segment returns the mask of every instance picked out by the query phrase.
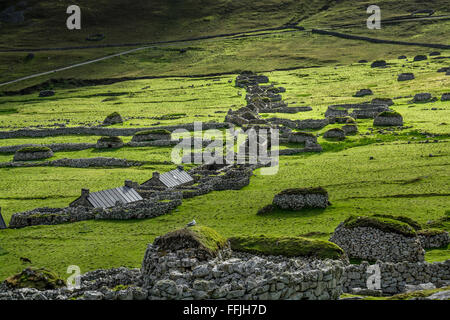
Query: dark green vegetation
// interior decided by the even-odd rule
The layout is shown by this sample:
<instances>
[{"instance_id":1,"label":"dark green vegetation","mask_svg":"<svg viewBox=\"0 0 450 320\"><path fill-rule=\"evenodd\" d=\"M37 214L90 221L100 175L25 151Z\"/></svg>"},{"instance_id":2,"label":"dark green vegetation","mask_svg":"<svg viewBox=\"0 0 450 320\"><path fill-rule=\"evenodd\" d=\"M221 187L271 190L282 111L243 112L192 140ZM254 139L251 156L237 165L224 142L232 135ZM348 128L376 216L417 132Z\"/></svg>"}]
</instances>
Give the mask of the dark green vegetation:
<instances>
[{"instance_id":1,"label":"dark green vegetation","mask_svg":"<svg viewBox=\"0 0 450 320\"><path fill-rule=\"evenodd\" d=\"M377 116L382 117L401 117L401 114L397 112L393 111L386 111L382 112Z\"/></svg>"},{"instance_id":2,"label":"dark green vegetation","mask_svg":"<svg viewBox=\"0 0 450 320\"><path fill-rule=\"evenodd\" d=\"M427 229L424 229L417 232L418 235L429 236L434 236L442 234L446 232L447 231L440 229L431 228Z\"/></svg>"},{"instance_id":3,"label":"dark green vegetation","mask_svg":"<svg viewBox=\"0 0 450 320\"><path fill-rule=\"evenodd\" d=\"M352 216L344 221L344 226L347 228L368 227L378 229L387 232L397 233L405 236L410 237L416 236L416 232L409 224L396 220L388 218L372 216L368 217L356 216Z\"/></svg>"},{"instance_id":4,"label":"dark green vegetation","mask_svg":"<svg viewBox=\"0 0 450 320\"><path fill-rule=\"evenodd\" d=\"M326 195L328 194L326 190L324 188L320 187L315 187L311 188L295 188L284 190L278 194L281 195L298 195L317 194L321 194Z\"/></svg>"},{"instance_id":5,"label":"dark green vegetation","mask_svg":"<svg viewBox=\"0 0 450 320\"><path fill-rule=\"evenodd\" d=\"M154 130L150 130L140 131L134 134L138 136L141 135L158 134L170 135L171 133L170 131L163 129L156 129Z\"/></svg>"},{"instance_id":6,"label":"dark green vegetation","mask_svg":"<svg viewBox=\"0 0 450 320\"><path fill-rule=\"evenodd\" d=\"M213 229L205 226L194 226L192 227L188 227L170 232L156 239L154 244L159 246L160 250L164 251L169 250L176 250L188 248L193 248L205 251L212 255L216 255L218 251L224 248L227 244L227 240Z\"/></svg>"},{"instance_id":7,"label":"dark green vegetation","mask_svg":"<svg viewBox=\"0 0 450 320\"><path fill-rule=\"evenodd\" d=\"M400 221L406 223L416 230L417 231L422 229L422 226L416 221L415 220L408 217L402 216L398 216L383 214L374 214L373 216L375 217L386 218Z\"/></svg>"},{"instance_id":8,"label":"dark green vegetation","mask_svg":"<svg viewBox=\"0 0 450 320\"><path fill-rule=\"evenodd\" d=\"M102 137L97 141L101 142L105 142L118 143L123 142L121 138L120 137L112 136L104 136L106 137Z\"/></svg>"},{"instance_id":9,"label":"dark green vegetation","mask_svg":"<svg viewBox=\"0 0 450 320\"><path fill-rule=\"evenodd\" d=\"M33 268L29 267L21 272L6 279L6 284L13 288L35 288L39 290L49 290L58 288L63 287L65 283L57 274L52 271L48 270L44 268Z\"/></svg>"},{"instance_id":10,"label":"dark green vegetation","mask_svg":"<svg viewBox=\"0 0 450 320\"><path fill-rule=\"evenodd\" d=\"M21 153L31 153L42 152L46 152L51 151L51 149L47 147L42 147L35 146L31 147L26 147L22 148L16 152Z\"/></svg>"},{"instance_id":11,"label":"dark green vegetation","mask_svg":"<svg viewBox=\"0 0 450 320\"><path fill-rule=\"evenodd\" d=\"M295 257L315 257L321 259L339 259L343 257L344 252L340 247L333 243L327 241L310 239L299 237L290 237L282 236L278 237L274 236L267 236L262 235L258 236L249 236L233 237L229 239L232 250L256 254Z\"/></svg>"}]
</instances>

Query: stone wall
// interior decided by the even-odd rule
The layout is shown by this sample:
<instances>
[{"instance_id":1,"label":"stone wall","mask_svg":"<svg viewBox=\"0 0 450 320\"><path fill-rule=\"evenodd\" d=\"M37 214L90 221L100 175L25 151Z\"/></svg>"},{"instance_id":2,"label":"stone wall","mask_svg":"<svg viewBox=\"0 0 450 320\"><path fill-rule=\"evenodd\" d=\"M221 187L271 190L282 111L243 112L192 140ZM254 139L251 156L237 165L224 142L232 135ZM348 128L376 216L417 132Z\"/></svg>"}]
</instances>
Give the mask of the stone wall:
<instances>
[{"instance_id":1,"label":"stone wall","mask_svg":"<svg viewBox=\"0 0 450 320\"><path fill-rule=\"evenodd\" d=\"M405 285L415 285L427 283L432 283L437 287L441 287L446 285L450 285L450 260L445 260L447 261L430 263L426 262L400 262L396 263L384 262L379 261L376 263L379 267L381 279L381 291L385 294L395 294L405 292ZM369 262L364 262L359 265L349 265L345 268L345 272L343 276L343 292L351 293L353 288L367 288L367 279L375 272L368 272Z\"/></svg>"},{"instance_id":2,"label":"stone wall","mask_svg":"<svg viewBox=\"0 0 450 320\"><path fill-rule=\"evenodd\" d=\"M52 161L30 162L6 162L0 163L0 168L3 167L43 167L47 166L60 167L87 168L92 167L122 167L141 166L143 163L136 161L131 161L126 159L122 159L102 157L95 158L75 159L64 158Z\"/></svg>"},{"instance_id":3,"label":"stone wall","mask_svg":"<svg viewBox=\"0 0 450 320\"><path fill-rule=\"evenodd\" d=\"M7 139L23 137L45 137L67 135L84 135L107 136L132 136L140 131L160 129L165 129L171 131L179 129L185 129L189 131L194 131L194 123L166 126L151 127L133 128L116 128L94 127L74 127L58 128L36 129L22 129L10 131L0 131L0 139ZM202 123L202 130L229 128L229 123L212 123Z\"/></svg>"},{"instance_id":4,"label":"stone wall","mask_svg":"<svg viewBox=\"0 0 450 320\"><path fill-rule=\"evenodd\" d=\"M342 291L341 283L345 265L341 261L292 258L267 256L263 257L247 254L233 253L231 258L226 258L229 254L207 261L199 261L186 250L171 252L162 255L157 246L150 244L147 249L142 267L143 285L149 294L149 299L231 299L254 300L277 300L281 299L302 300L318 300L337 299Z\"/></svg>"},{"instance_id":5,"label":"stone wall","mask_svg":"<svg viewBox=\"0 0 450 320\"><path fill-rule=\"evenodd\" d=\"M449 244L450 242L450 237L448 232L442 232L442 233L434 235L420 235L419 233L419 239L423 248L427 249L432 248L438 248L443 247Z\"/></svg>"},{"instance_id":6,"label":"stone wall","mask_svg":"<svg viewBox=\"0 0 450 320\"><path fill-rule=\"evenodd\" d=\"M128 204L118 205L114 207L105 209L101 208L90 208L81 206L77 207L55 208L39 208L24 212L14 214L11 219L9 226L11 228L19 228L37 225L53 225L65 223L69 223L86 220L97 219L123 220L130 219L143 219L155 217L166 214L170 212L182 203L180 192L170 200L166 201L159 201L164 197L155 197Z\"/></svg>"},{"instance_id":7,"label":"stone wall","mask_svg":"<svg viewBox=\"0 0 450 320\"><path fill-rule=\"evenodd\" d=\"M346 228L342 222L336 229L330 239L330 241L335 243L341 247L349 257L358 258L368 260L378 260L392 262L410 261L413 262L424 261L424 256L425 252L422 247L418 237L408 237L395 233L388 233L374 228L366 227Z\"/></svg>"}]
</instances>

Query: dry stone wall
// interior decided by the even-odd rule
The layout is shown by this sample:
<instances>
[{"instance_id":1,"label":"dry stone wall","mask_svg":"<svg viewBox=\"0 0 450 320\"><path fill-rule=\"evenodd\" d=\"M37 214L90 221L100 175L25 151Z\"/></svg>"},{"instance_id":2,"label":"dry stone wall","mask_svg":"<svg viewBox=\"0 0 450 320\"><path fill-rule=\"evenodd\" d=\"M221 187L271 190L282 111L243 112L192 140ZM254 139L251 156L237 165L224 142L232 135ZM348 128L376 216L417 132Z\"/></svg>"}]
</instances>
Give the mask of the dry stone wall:
<instances>
[{"instance_id":1,"label":"dry stone wall","mask_svg":"<svg viewBox=\"0 0 450 320\"><path fill-rule=\"evenodd\" d=\"M142 266L143 284L149 295L149 299L231 299L254 300L273 300L286 299L299 300L303 299L312 300L320 300L337 299L342 291L341 283L345 265L340 261L327 260L301 259L268 256L263 257L247 254L235 253L228 259L229 253L209 261L198 261L186 250L182 250L161 254L157 246L149 244Z\"/></svg>"},{"instance_id":2,"label":"dry stone wall","mask_svg":"<svg viewBox=\"0 0 450 320\"><path fill-rule=\"evenodd\" d=\"M367 227L346 228L342 222L336 229L330 239L330 241L335 243L342 248L349 257L359 258L366 260L378 260L390 262L397 262L406 261L417 262L424 261L424 256L425 252L418 237L407 237L400 234L384 232L378 229Z\"/></svg>"}]
</instances>

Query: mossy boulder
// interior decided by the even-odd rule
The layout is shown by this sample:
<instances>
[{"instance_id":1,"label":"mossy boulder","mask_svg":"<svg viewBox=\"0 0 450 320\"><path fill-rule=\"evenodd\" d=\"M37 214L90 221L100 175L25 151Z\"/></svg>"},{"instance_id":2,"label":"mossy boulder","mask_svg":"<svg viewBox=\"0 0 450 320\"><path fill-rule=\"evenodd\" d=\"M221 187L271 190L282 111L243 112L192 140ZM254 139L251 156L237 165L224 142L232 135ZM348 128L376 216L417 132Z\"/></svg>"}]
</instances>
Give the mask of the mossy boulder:
<instances>
[{"instance_id":1,"label":"mossy boulder","mask_svg":"<svg viewBox=\"0 0 450 320\"><path fill-rule=\"evenodd\" d=\"M375 117L373 125L376 126L402 126L403 124L403 118L400 113L399 113L395 111L385 111L380 113Z\"/></svg>"},{"instance_id":2,"label":"mossy boulder","mask_svg":"<svg viewBox=\"0 0 450 320\"><path fill-rule=\"evenodd\" d=\"M335 244L328 241L303 238L301 237L290 237L280 236L282 237L260 235L258 236L247 236L233 237L229 239L230 244L233 251L243 252L260 255L268 255L292 257L314 257L320 259L341 259L345 257L344 252L340 247Z\"/></svg>"},{"instance_id":3,"label":"mossy boulder","mask_svg":"<svg viewBox=\"0 0 450 320\"><path fill-rule=\"evenodd\" d=\"M37 160L49 158L53 156L53 152L50 148L46 147L36 146L32 146L30 147L26 147L22 148L17 151L16 152L13 159L15 161L22 161Z\"/></svg>"},{"instance_id":4,"label":"mossy boulder","mask_svg":"<svg viewBox=\"0 0 450 320\"><path fill-rule=\"evenodd\" d=\"M328 195L328 192L322 187L313 187L309 188L293 188L284 190L279 193L279 195L300 195L317 194Z\"/></svg>"},{"instance_id":5,"label":"mossy boulder","mask_svg":"<svg viewBox=\"0 0 450 320\"><path fill-rule=\"evenodd\" d=\"M389 233L396 233L402 235L406 237L416 237L417 235L416 230L411 226L407 223L394 219L376 216L352 216L344 221L343 226L350 229L360 227L367 227L377 229Z\"/></svg>"},{"instance_id":6,"label":"mossy boulder","mask_svg":"<svg viewBox=\"0 0 450 320\"><path fill-rule=\"evenodd\" d=\"M103 122L103 125L107 125L122 124L123 122L123 120L121 116L118 112L113 112L107 116Z\"/></svg>"},{"instance_id":7,"label":"mossy boulder","mask_svg":"<svg viewBox=\"0 0 450 320\"><path fill-rule=\"evenodd\" d=\"M120 148L124 145L123 141L120 137L112 136L104 136L106 137L102 137L97 141L96 148L101 149L105 149Z\"/></svg>"},{"instance_id":8,"label":"mossy boulder","mask_svg":"<svg viewBox=\"0 0 450 320\"><path fill-rule=\"evenodd\" d=\"M156 129L154 130L150 130L140 131L135 134L132 139L133 142L156 141L154 140L170 140L171 138L171 132L167 130L161 129Z\"/></svg>"},{"instance_id":9,"label":"mossy boulder","mask_svg":"<svg viewBox=\"0 0 450 320\"><path fill-rule=\"evenodd\" d=\"M166 251L173 252L178 250L187 249L187 250L192 249L196 251L201 260L217 257L221 250L228 248L228 240L213 229L205 226L199 226L197 225L192 227L188 227L170 232L165 235L156 238L153 244L159 247L159 250L163 252Z\"/></svg>"},{"instance_id":10,"label":"mossy boulder","mask_svg":"<svg viewBox=\"0 0 450 320\"><path fill-rule=\"evenodd\" d=\"M51 290L63 287L65 283L63 279L59 278L57 274L51 271L44 268L34 268L30 267L17 274L10 277L5 280L6 285L14 289L25 288L34 288L42 291L45 290Z\"/></svg>"}]
</instances>

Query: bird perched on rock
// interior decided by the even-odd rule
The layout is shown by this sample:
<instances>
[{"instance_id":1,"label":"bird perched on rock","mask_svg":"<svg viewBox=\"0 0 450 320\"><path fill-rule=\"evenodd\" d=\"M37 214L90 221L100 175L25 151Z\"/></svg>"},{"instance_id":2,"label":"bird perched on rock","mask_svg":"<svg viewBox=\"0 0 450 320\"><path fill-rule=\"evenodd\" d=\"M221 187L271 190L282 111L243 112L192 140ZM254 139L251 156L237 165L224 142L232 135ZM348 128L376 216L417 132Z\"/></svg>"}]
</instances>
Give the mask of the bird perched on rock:
<instances>
[{"instance_id":1,"label":"bird perched on rock","mask_svg":"<svg viewBox=\"0 0 450 320\"><path fill-rule=\"evenodd\" d=\"M196 222L194 218L192 221L187 224L187 227L191 227L196 225Z\"/></svg>"}]
</instances>

